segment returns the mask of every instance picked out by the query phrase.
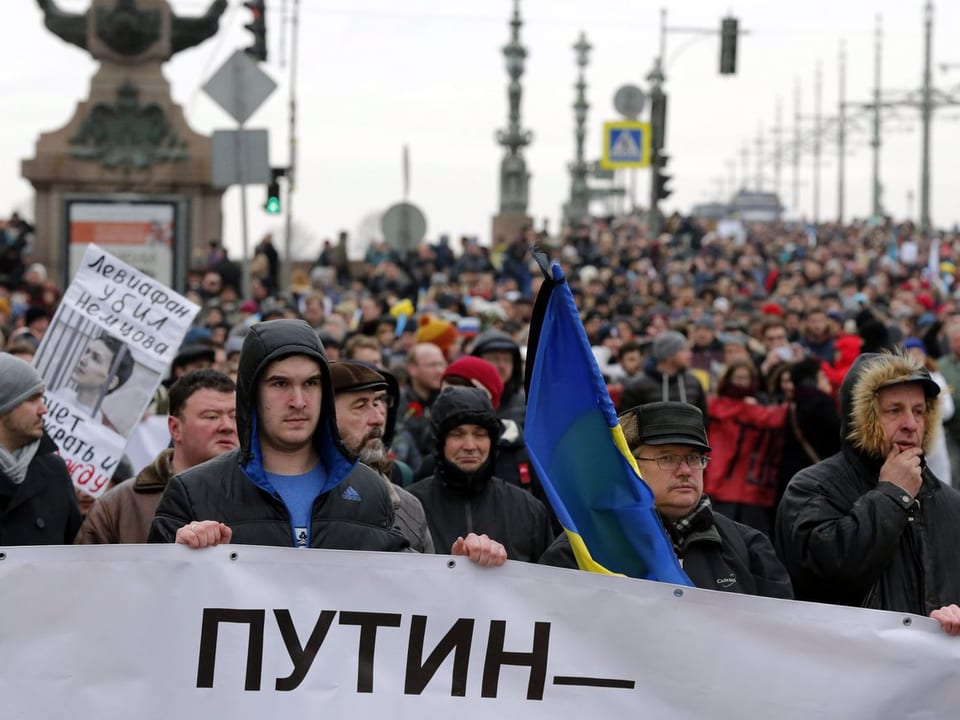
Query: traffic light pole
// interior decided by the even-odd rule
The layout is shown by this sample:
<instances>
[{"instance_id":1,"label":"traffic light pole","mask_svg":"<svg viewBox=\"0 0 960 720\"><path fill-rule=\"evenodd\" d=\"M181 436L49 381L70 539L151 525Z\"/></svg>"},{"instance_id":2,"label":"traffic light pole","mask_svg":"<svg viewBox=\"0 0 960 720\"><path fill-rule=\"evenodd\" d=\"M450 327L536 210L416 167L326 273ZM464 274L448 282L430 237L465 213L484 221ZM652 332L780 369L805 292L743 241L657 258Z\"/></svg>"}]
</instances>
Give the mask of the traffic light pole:
<instances>
[{"instance_id":1,"label":"traffic light pole","mask_svg":"<svg viewBox=\"0 0 960 720\"><path fill-rule=\"evenodd\" d=\"M293 219L292 204L292 199L295 187L297 160L297 143L296 126L297 104L296 98L298 55L299 12L299 0L294 0L292 12L291 29L291 41L289 104L289 150L288 165L286 173L287 182L284 248L284 261L282 265L282 285L286 288L290 287L293 261L292 254Z\"/></svg>"},{"instance_id":2,"label":"traffic light pole","mask_svg":"<svg viewBox=\"0 0 960 720\"><path fill-rule=\"evenodd\" d=\"M655 62L653 69L647 78L650 82L652 132L651 162L650 201L648 219L648 232L651 240L657 239L661 231L660 213L658 208L659 196L658 179L660 167L660 157L664 144L666 116L662 86L664 80L659 57ZM663 112L659 113L654 109L663 106Z\"/></svg>"},{"instance_id":3,"label":"traffic light pole","mask_svg":"<svg viewBox=\"0 0 960 720\"><path fill-rule=\"evenodd\" d=\"M653 68L647 78L650 83L651 112L651 130L652 140L650 168L651 172L650 205L648 219L648 231L651 239L655 239L661 232L661 220L658 204L664 192L669 193L665 186L666 178L662 178L661 174L665 164L665 156L663 152L666 127L666 99L663 87L665 81L666 51L666 37L668 32L712 36L720 35L722 41L720 63L720 74L731 74L735 73L736 51L736 40L739 34L747 34L739 29L737 20L733 18L725 18L722 22L719 34L716 29L696 28L666 27L666 9L661 7L660 14L659 43L658 56L655 58Z\"/></svg>"},{"instance_id":4,"label":"traffic light pole","mask_svg":"<svg viewBox=\"0 0 960 720\"><path fill-rule=\"evenodd\" d=\"M248 224L247 199L246 195L247 185L247 177L245 165L244 138L244 123L240 121L236 135L236 151L241 203L241 238L242 246L241 259L243 270L242 282L243 286L240 290L243 297L249 297L251 288L249 271ZM236 63L233 72L236 93L238 97L243 97L243 80L240 63Z\"/></svg>"}]
</instances>

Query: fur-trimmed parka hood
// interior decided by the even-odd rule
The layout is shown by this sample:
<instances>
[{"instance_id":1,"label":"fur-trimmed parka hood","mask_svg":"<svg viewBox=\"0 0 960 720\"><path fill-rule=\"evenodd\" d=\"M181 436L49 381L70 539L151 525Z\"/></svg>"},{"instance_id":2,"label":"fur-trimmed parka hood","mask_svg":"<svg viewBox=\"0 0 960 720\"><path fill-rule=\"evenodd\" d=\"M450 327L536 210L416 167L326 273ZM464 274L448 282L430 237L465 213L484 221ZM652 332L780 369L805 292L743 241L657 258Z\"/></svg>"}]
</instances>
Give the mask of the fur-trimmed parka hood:
<instances>
[{"instance_id":1,"label":"fur-trimmed parka hood","mask_svg":"<svg viewBox=\"0 0 960 720\"><path fill-rule=\"evenodd\" d=\"M923 386L926 398L925 430L922 445L924 452L929 452L935 432L939 432L940 412L937 397L939 387L924 367L913 359L905 355L866 353L858 357L847 374L841 386L841 443L851 447L856 453L875 459L883 459L888 453L888 443L881 425L877 393L883 388L902 383L915 382Z\"/></svg>"}]
</instances>

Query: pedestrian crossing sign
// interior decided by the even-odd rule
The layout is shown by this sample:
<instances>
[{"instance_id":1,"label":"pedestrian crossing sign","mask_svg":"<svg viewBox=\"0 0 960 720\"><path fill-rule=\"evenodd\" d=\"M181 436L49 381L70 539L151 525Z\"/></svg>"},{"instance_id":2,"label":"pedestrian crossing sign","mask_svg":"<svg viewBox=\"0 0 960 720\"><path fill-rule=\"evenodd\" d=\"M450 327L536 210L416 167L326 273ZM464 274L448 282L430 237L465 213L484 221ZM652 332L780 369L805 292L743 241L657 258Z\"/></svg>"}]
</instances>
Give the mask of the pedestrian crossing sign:
<instances>
[{"instance_id":1,"label":"pedestrian crossing sign","mask_svg":"<svg viewBox=\"0 0 960 720\"><path fill-rule=\"evenodd\" d=\"M650 123L633 121L606 122L603 127L603 150L601 158L601 168L610 169L648 167L650 163Z\"/></svg>"}]
</instances>

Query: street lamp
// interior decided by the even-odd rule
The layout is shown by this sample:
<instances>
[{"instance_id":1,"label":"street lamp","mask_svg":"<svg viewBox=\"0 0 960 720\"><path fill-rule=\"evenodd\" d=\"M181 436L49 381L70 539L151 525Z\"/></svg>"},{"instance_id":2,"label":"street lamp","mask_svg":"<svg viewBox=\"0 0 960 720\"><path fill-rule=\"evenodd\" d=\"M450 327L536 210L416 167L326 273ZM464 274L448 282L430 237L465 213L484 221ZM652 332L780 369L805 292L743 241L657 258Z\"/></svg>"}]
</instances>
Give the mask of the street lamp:
<instances>
[{"instance_id":1,"label":"street lamp","mask_svg":"<svg viewBox=\"0 0 960 720\"><path fill-rule=\"evenodd\" d=\"M523 74L527 51L520 43L519 31L522 24L519 12L519 0L514 0L514 11L510 22L511 30L511 39L503 48L506 69L510 80L508 88L509 111L507 128L496 133L497 142L506 149L501 163L500 182L500 215L513 214L525 216L527 209L529 176L521 150L532 142L533 136L531 132L521 128L520 119L520 104L522 93L520 79Z\"/></svg>"},{"instance_id":2,"label":"street lamp","mask_svg":"<svg viewBox=\"0 0 960 720\"><path fill-rule=\"evenodd\" d=\"M588 185L588 168L584 155L585 127L588 110L590 106L586 98L585 69L589 62L589 54L592 48L583 32L574 46L576 64L579 68L578 80L575 84L577 95L573 105L576 127L575 126L576 149L575 160L567 166L571 174L570 200L565 209L566 222L573 224L587 220L589 216L590 189Z\"/></svg>"}]
</instances>

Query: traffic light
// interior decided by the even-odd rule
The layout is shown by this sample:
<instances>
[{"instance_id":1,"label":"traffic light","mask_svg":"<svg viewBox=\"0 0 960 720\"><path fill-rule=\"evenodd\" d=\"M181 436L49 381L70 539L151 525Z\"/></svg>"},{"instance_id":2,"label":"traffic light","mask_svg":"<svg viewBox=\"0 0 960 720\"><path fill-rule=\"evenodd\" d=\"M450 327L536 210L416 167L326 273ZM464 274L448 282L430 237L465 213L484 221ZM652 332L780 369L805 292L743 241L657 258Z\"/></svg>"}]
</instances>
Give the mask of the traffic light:
<instances>
[{"instance_id":1,"label":"traffic light","mask_svg":"<svg viewBox=\"0 0 960 720\"><path fill-rule=\"evenodd\" d=\"M722 20L721 29L720 74L735 74L736 70L736 57L738 33L738 19L729 17Z\"/></svg>"},{"instance_id":2,"label":"traffic light","mask_svg":"<svg viewBox=\"0 0 960 720\"><path fill-rule=\"evenodd\" d=\"M668 160L668 156L664 154L660 154L654 158L654 174L653 178L657 200L666 200L672 193L672 189L667 186L672 177L664 173Z\"/></svg>"},{"instance_id":3,"label":"traffic light","mask_svg":"<svg viewBox=\"0 0 960 720\"><path fill-rule=\"evenodd\" d=\"M253 44L245 49L245 52L257 61L266 61L267 57L266 31L265 16L265 0L244 0L243 5L251 11L251 22L245 25L245 29L249 30L253 37Z\"/></svg>"},{"instance_id":4,"label":"traffic light","mask_svg":"<svg viewBox=\"0 0 960 720\"><path fill-rule=\"evenodd\" d=\"M282 209L280 190L280 185L278 179L286 174L285 168L271 168L271 180L267 187L267 194L264 206L265 211L269 214L280 214Z\"/></svg>"},{"instance_id":5,"label":"traffic light","mask_svg":"<svg viewBox=\"0 0 960 720\"><path fill-rule=\"evenodd\" d=\"M667 95L658 89L651 96L651 142L652 150L655 152L661 149L665 146L665 135L667 112Z\"/></svg>"}]
</instances>

